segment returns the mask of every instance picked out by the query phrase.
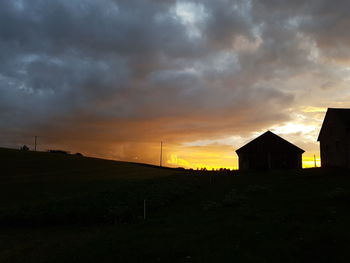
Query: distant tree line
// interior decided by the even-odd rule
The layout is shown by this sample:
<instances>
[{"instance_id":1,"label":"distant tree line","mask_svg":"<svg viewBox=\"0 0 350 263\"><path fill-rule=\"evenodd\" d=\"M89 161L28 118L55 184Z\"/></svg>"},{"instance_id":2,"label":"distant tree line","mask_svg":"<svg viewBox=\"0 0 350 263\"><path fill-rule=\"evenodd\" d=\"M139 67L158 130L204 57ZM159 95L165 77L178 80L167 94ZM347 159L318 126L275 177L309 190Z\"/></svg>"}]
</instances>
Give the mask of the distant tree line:
<instances>
[{"instance_id":1,"label":"distant tree line","mask_svg":"<svg viewBox=\"0 0 350 263\"><path fill-rule=\"evenodd\" d=\"M57 149L51 149L47 150L48 153L61 154L67 154L67 155L71 153L68 151ZM20 147L20 150L24 151L28 151L31 149L26 145L24 145ZM78 152L79 153L75 153L74 155L79 156L83 156L83 154L82 154Z\"/></svg>"}]
</instances>

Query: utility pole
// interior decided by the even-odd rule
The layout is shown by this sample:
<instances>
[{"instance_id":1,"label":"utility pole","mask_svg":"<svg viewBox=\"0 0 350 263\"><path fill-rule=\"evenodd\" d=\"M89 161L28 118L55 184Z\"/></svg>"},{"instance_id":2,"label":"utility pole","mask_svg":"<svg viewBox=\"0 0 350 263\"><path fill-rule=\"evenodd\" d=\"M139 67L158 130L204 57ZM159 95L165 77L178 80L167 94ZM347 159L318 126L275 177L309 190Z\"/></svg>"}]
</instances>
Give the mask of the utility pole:
<instances>
[{"instance_id":1,"label":"utility pole","mask_svg":"<svg viewBox=\"0 0 350 263\"><path fill-rule=\"evenodd\" d=\"M162 167L162 147L163 143L161 140L161 143L160 147L161 145L160 150L160 167Z\"/></svg>"},{"instance_id":2,"label":"utility pole","mask_svg":"<svg viewBox=\"0 0 350 263\"><path fill-rule=\"evenodd\" d=\"M35 136L35 143L34 150L36 153L37 147L37 136Z\"/></svg>"},{"instance_id":3,"label":"utility pole","mask_svg":"<svg viewBox=\"0 0 350 263\"><path fill-rule=\"evenodd\" d=\"M316 160L316 155L314 155L314 167L316 168L317 167Z\"/></svg>"}]
</instances>

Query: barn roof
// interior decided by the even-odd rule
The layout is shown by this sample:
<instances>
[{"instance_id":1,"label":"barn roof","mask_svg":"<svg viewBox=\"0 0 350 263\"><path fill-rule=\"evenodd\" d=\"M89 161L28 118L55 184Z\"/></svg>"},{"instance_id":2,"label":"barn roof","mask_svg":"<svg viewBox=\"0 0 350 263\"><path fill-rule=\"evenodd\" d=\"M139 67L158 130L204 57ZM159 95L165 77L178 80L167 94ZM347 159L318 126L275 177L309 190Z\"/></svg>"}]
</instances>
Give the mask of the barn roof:
<instances>
[{"instance_id":1,"label":"barn roof","mask_svg":"<svg viewBox=\"0 0 350 263\"><path fill-rule=\"evenodd\" d=\"M259 151L259 152L268 150L277 151L291 151L296 152L301 154L305 152L305 151L284 139L270 131L267 131L261 135L240 148L236 150L237 154L243 153L246 152L255 152Z\"/></svg>"},{"instance_id":2,"label":"barn roof","mask_svg":"<svg viewBox=\"0 0 350 263\"><path fill-rule=\"evenodd\" d=\"M350 130L350 109L346 108L328 108L322 125L317 141L320 141L320 138L323 133L331 121L333 125L337 125L340 129L340 124L342 127L349 128Z\"/></svg>"}]
</instances>

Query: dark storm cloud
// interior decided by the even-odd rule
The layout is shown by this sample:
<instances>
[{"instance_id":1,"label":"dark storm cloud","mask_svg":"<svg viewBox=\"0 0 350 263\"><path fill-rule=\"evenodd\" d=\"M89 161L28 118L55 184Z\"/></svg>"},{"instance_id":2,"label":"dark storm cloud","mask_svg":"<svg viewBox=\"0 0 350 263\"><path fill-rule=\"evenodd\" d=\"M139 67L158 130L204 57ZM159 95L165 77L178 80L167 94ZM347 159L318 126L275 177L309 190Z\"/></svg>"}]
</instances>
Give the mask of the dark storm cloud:
<instances>
[{"instance_id":1,"label":"dark storm cloud","mask_svg":"<svg viewBox=\"0 0 350 263\"><path fill-rule=\"evenodd\" d=\"M182 1L131 0L127 1L99 0L72 1L64 0L47 1L43 0L5 0L0 2L0 128L3 135L2 142L14 141L19 137L40 133L53 138L71 138L78 145L79 139L112 142L135 141L152 141L162 137L179 142L232 134L247 133L290 120L290 111L305 100L304 87L293 84L293 78L306 72L323 76L322 82L316 84L322 91L327 92L326 85L339 82L344 75L319 62L323 57L328 60L347 57L349 52L346 47L349 43L347 11L349 4L344 0L331 5L329 1L260 1L256 0Z\"/></svg>"}]
</instances>

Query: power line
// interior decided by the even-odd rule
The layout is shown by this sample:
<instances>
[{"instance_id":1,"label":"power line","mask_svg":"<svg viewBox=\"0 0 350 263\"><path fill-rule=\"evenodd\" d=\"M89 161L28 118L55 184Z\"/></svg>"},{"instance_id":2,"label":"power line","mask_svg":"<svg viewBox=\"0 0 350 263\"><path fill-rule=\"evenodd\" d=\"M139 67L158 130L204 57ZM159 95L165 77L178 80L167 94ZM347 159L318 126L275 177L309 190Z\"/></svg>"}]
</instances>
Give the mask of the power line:
<instances>
[{"instance_id":1,"label":"power line","mask_svg":"<svg viewBox=\"0 0 350 263\"><path fill-rule=\"evenodd\" d=\"M317 166L316 159L316 155L314 155L314 165L315 169Z\"/></svg>"},{"instance_id":2,"label":"power line","mask_svg":"<svg viewBox=\"0 0 350 263\"><path fill-rule=\"evenodd\" d=\"M35 143L34 150L36 153L37 149L37 136L35 136Z\"/></svg>"},{"instance_id":3,"label":"power line","mask_svg":"<svg viewBox=\"0 0 350 263\"><path fill-rule=\"evenodd\" d=\"M163 143L161 140L160 149L160 167L162 167L162 149Z\"/></svg>"}]
</instances>

